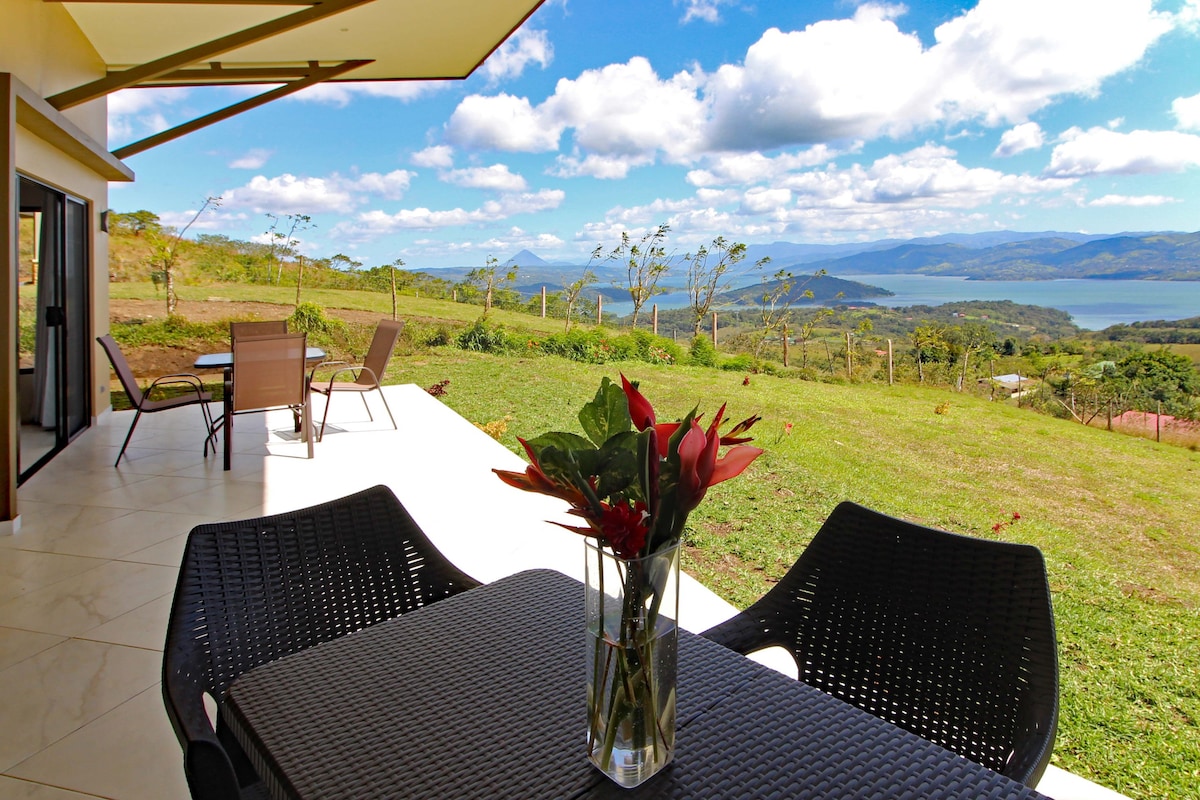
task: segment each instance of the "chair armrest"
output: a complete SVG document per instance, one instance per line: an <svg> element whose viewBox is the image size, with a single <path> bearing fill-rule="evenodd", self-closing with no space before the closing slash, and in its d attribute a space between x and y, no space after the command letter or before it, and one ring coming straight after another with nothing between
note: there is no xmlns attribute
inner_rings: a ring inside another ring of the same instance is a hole
<svg viewBox="0 0 1200 800"><path fill-rule="evenodd" d="M337 376L343 373L356 373L365 370L371 372L366 367L359 365L347 365L335 370L328 375L327 379L330 386L334 383ZM346 364L346 362L328 362L330 365L339 363ZM313 381L313 378L310 374L310 385ZM357 380L357 374L354 374L354 379ZM327 378L322 378L323 383ZM375 375L372 371L370 374Z"/></svg>
<svg viewBox="0 0 1200 800"><path fill-rule="evenodd" d="M333 361L324 361L317 364L312 367L309 372L309 384L315 379L315 375L318 370L327 367L345 365L349 362L342 360L335 360Z"/></svg>
<svg viewBox="0 0 1200 800"><path fill-rule="evenodd" d="M173 385L188 385L196 394L198 400L202 402L204 387L202 380L196 374L186 373L180 373L161 376L152 382L143 393L143 402L150 399L154 389L164 386Z"/></svg>

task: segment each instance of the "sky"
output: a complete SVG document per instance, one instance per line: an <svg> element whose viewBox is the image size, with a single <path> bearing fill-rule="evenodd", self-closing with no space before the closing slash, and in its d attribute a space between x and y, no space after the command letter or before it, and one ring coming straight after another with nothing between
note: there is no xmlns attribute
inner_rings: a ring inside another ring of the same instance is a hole
<svg viewBox="0 0 1200 800"><path fill-rule="evenodd" d="M127 159L137 182L111 185L109 204L116 211L152 210L168 225L187 225L210 196L221 203L202 212L189 230L266 242L273 216L308 215L312 220L293 234L307 257L343 255L368 267L402 260L409 269L483 265L527 249L546 260L582 264L598 245L608 251L627 233L636 239L659 224L669 225L668 248L683 254L722 236L732 243L837 243L995 230L1117 232L1200 229L1200 0L997 0L897 3L801 0L548 0L471 76L463 81L325 84L261 107ZM109 98L109 144L113 149L247 96L245 88L127 89Z"/></svg>

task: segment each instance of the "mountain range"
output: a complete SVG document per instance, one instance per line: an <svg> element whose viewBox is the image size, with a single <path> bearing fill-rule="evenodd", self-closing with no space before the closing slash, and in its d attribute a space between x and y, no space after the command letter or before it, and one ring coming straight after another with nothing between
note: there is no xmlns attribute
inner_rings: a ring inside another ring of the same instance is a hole
<svg viewBox="0 0 1200 800"><path fill-rule="evenodd" d="M1088 234L1054 231L1032 232L999 231L828 245L781 242L748 246L746 258L727 273L734 292L761 291L761 280L782 269L801 277L824 270L831 276L918 274L966 277L973 280L1104 279L1200 280L1200 232L1138 232L1115 234ZM537 293L543 285L554 290L579 278L586 267L597 275L596 290L618 299L626 295L623 290L606 288L626 281L625 271L616 263L603 261L585 265L548 261L525 249L505 261L502 266L518 266L518 276L512 287L525 294ZM665 288L681 288L684 284L684 256L674 255L671 271L659 282ZM433 269L440 278L461 279L471 267ZM843 285L848 296L867 297L872 293ZM754 269L762 257L771 261L761 272Z"/></svg>

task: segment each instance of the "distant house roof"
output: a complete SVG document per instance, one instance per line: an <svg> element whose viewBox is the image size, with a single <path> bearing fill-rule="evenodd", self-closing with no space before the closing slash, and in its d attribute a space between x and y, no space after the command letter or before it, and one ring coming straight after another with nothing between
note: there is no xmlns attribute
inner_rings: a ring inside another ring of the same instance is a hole
<svg viewBox="0 0 1200 800"><path fill-rule="evenodd" d="M1027 382L1030 378L1021 376L1018 374L1007 374L1003 375L994 376L993 380L1002 383L1011 383L1015 384L1019 382Z"/></svg>

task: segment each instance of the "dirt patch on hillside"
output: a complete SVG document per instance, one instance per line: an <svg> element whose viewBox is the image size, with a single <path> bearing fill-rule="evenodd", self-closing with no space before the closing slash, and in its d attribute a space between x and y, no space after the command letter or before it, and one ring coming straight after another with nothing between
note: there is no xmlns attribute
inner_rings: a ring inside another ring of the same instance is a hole
<svg viewBox="0 0 1200 800"><path fill-rule="evenodd" d="M256 302L236 302L214 298L204 302L181 301L176 312L192 322L214 322L233 318L271 320L289 317L294 306ZM217 349L215 345L194 348L151 346L127 349L125 354L135 374L140 377L154 377L172 373L195 372L193 365L197 355ZM118 322L160 319L165 317L165 303L161 300L142 300L112 299L109 304L111 321ZM381 317L378 312L337 309L328 309L326 313L330 316L354 324L374 326Z"/></svg>

